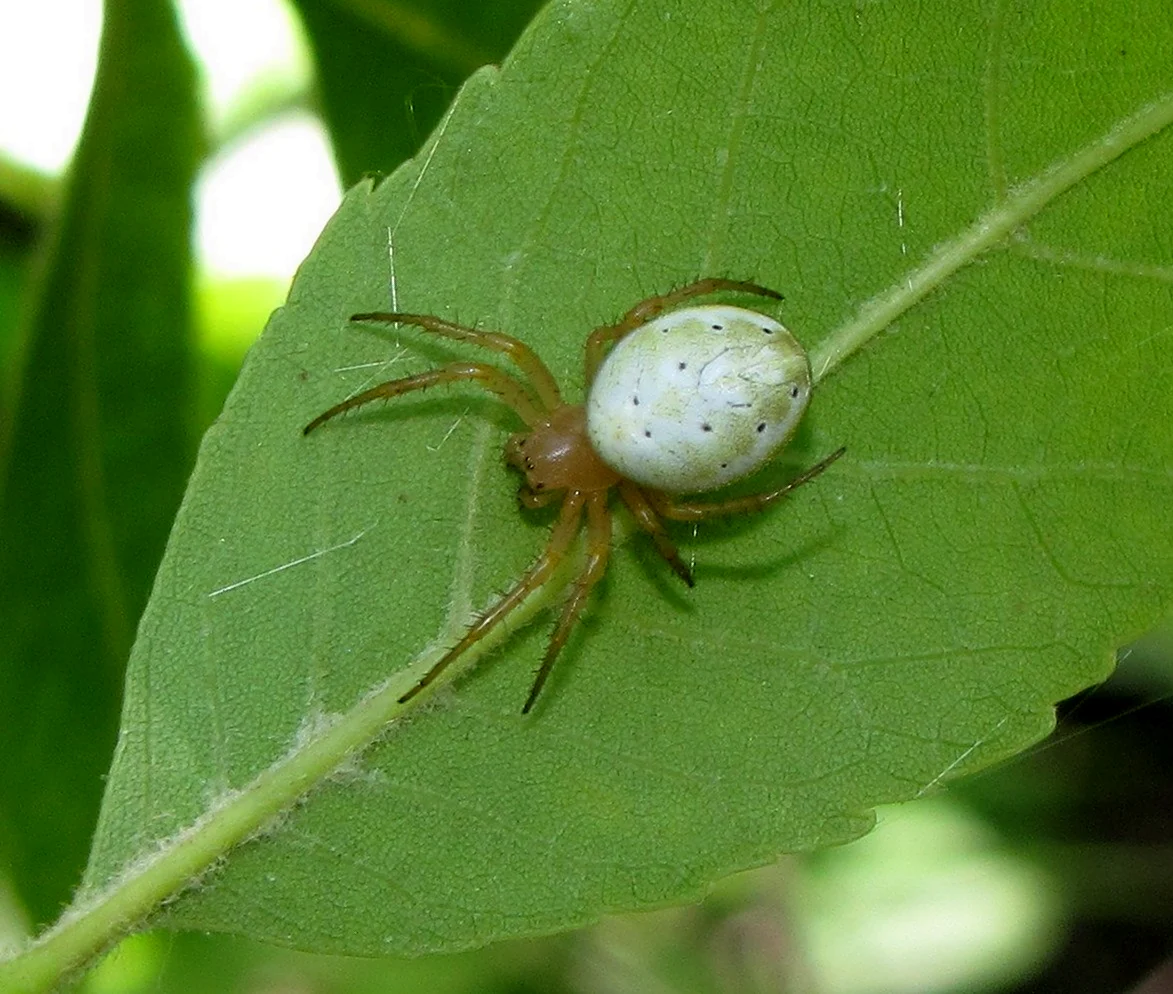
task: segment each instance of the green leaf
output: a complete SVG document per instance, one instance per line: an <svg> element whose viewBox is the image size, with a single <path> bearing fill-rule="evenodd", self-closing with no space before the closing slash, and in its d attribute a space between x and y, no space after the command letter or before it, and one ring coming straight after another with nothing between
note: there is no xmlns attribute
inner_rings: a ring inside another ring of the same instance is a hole
<svg viewBox="0 0 1173 994"><path fill-rule="evenodd" d="M0 756L0 857L35 920L52 920L76 886L90 841L117 729L125 658L179 499L192 453L188 385L189 192L200 150L193 70L178 37L171 9L160 0L116 0L107 5L99 68L90 109L25 330L21 378L10 435L0 443Z"/></svg>
<svg viewBox="0 0 1173 994"><path fill-rule="evenodd" d="M533 0L495 0L490 4L475 5L456 0L295 0L314 53L323 114L331 132L340 172L348 184L373 171L389 172L414 153L439 120L462 79L485 63L501 60L539 4Z"/></svg>
<svg viewBox="0 0 1173 994"><path fill-rule="evenodd" d="M28 282L30 266L28 246L21 243L24 239L18 236L15 244L0 244L0 439L9 435L10 396L13 390L11 370L15 366L20 342L17 332L18 318L23 291Z"/></svg>
<svg viewBox="0 0 1173 994"><path fill-rule="evenodd" d="M860 835L875 804L918 796L1034 742L1051 727L1052 703L1105 676L1115 647L1156 621L1173 599L1168 509L1173 499L1173 379L1168 350L1173 133L1157 133L1173 119L1173 28L1158 9L1080 7L787 6L636 1L549 6L501 69L475 74L420 156L383 184L352 189L251 356L220 420L207 435L132 656L123 726L86 884L96 914L131 916L248 834L264 830L168 907L166 924L249 934L324 951L422 953L567 927L612 910L689 899L725 872ZM577 396L584 334L642 298L705 273L754 279L787 292L781 313L825 375L794 451L750 485L763 488L843 443L848 456L782 506L759 516L675 531L699 581L684 592L639 536L622 545L535 714L518 715L546 636L548 618L509 637L506 648L357 755L428 660L530 563L549 531L549 515L520 515L500 451L515 421L493 401L463 389L402 400L301 435L311 416L362 387L465 353L406 328L378 333L346 324L349 313L397 306L523 336ZM296 793L317 784L302 804L272 818Z"/></svg>

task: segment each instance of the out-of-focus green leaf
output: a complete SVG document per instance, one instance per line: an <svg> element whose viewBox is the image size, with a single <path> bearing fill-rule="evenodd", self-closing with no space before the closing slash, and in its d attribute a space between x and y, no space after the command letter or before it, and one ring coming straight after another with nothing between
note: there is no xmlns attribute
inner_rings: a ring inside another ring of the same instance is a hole
<svg viewBox="0 0 1173 994"><path fill-rule="evenodd" d="M50 213L58 197L58 180L8 156L0 150L0 222L3 226L5 243L10 241L10 234L15 226L23 241L23 235Z"/></svg>
<svg viewBox="0 0 1173 994"><path fill-rule="evenodd" d="M114 745L124 663L190 465L188 312L190 191L200 147L193 69L179 39L172 10L163 0L112 0L107 4L99 68L92 101L33 303L10 438L0 449L0 591L0 856L36 920L52 919L77 882L96 818L102 778Z"/></svg>
<svg viewBox="0 0 1173 994"><path fill-rule="evenodd" d="M914 796L1034 742L1052 725L1051 704L1106 674L1114 648L1165 614L1173 596L1173 371L1166 360L1173 303L1173 135L1164 132L1080 183L1006 243L962 270L822 382L794 453L751 484L760 488L843 443L848 457L769 514L674 532L696 565L697 589L680 591L642 539L617 550L609 574L533 716L518 715L546 633L535 624L438 704L414 715L172 905L167 921L347 953L442 951L572 925L608 911L690 898L724 872L863 833L875 804ZM301 427L323 408L371 383L431 366L446 348L409 329L378 334L346 325L349 313L395 306L501 329L529 340L575 397L585 333L645 296L706 273L753 278L786 291L785 322L820 355L866 299L900 286L934 247L964 232L1012 187L1075 155L1173 87L1173 25L1152 6L934 7L575 1L549 6L501 69L475 75L422 154L381 186L352 189L251 356L222 417L207 436L131 660L124 725L87 881L91 890L222 803L436 643L442 643L524 569L548 534L547 518L519 514L500 446L516 423L495 403L467 390L402 400L301 437Z"/></svg>
<svg viewBox="0 0 1173 994"><path fill-rule="evenodd" d="M248 347L255 341L268 316L285 296L289 284L267 277L243 278L222 278L204 274L195 287L195 321L200 354L196 415L201 428L211 424L220 411L235 380Z"/></svg>
<svg viewBox="0 0 1173 994"><path fill-rule="evenodd" d="M0 441L8 434L11 398L14 387L12 375L19 351L20 338L17 331L18 317L30 266L28 252L12 245L4 244L0 246Z"/></svg>
<svg viewBox="0 0 1173 994"><path fill-rule="evenodd" d="M268 989L343 991L353 994L507 994L511 992L563 990L558 976L562 963L549 946L536 941L497 944L488 949L447 956L396 960L318 956L220 935L148 933L133 936L117 947L87 979L84 994L124 994L138 990L155 994L213 994L257 989L259 976L268 979Z"/></svg>
<svg viewBox="0 0 1173 994"><path fill-rule="evenodd" d="M21 350L20 316L31 269L32 247L56 196L56 183L34 170L6 158L0 151L0 464L2 464L5 441L10 435L10 424L17 360Z"/></svg>
<svg viewBox="0 0 1173 994"><path fill-rule="evenodd" d="M535 0L497 0L473 5L464 0L295 0L314 52L323 113L332 136L339 171L348 185L370 172L390 172L418 149L426 135L434 128L462 82L473 70L503 57L540 4Z"/></svg>

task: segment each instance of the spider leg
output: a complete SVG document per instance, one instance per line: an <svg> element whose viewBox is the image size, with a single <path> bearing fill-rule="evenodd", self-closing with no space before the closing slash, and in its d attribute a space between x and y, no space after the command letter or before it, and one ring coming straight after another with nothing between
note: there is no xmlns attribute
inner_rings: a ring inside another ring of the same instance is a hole
<svg viewBox="0 0 1173 994"><path fill-rule="evenodd" d="M677 549L668 536L657 513L641 489L629 481L624 481L619 484L619 491L621 498L628 508L636 522L652 539L658 552L668 563L676 574L691 588L695 585L691 571L680 557Z"/></svg>
<svg viewBox="0 0 1173 994"><path fill-rule="evenodd" d="M718 516L757 511L802 485L812 480L824 471L846 451L843 446L777 490L716 502L688 502L678 503L664 495L652 495L653 506L660 515L674 520L695 521Z"/></svg>
<svg viewBox="0 0 1173 994"><path fill-rule="evenodd" d="M541 691L558 655L563 647L593 588L605 572L611 544L611 517L606 490L592 494L587 500L587 559L584 569L575 582L570 596L563 609L525 704L522 709L523 714L529 713Z"/></svg>
<svg viewBox="0 0 1173 994"><path fill-rule="evenodd" d="M516 338L499 333L483 331L453 323L434 316L394 312L376 312L351 315L350 321L407 324L444 337L481 346L505 354L525 374L538 397L548 411L560 406L562 401L558 385L547 367L531 348Z"/></svg>
<svg viewBox="0 0 1173 994"><path fill-rule="evenodd" d="M592 383L595 374L603 359L606 346L621 339L662 312L694 297L724 290L728 291L755 294L780 300L783 296L778 292L751 282L711 277L701 279L665 294L650 297L631 308L618 323L596 328L588 338L585 349L586 381L588 386Z"/></svg>
<svg viewBox="0 0 1173 994"><path fill-rule="evenodd" d="M636 320L640 325L660 313L696 296L706 295L719 291L728 291L754 294L778 300L783 300L782 294L769 288L751 282L712 277L707 277L675 289L665 294L652 297L635 305L625 316L624 320Z"/></svg>
<svg viewBox="0 0 1173 994"><path fill-rule="evenodd" d="M571 493L566 498L545 550L509 591L480 617L454 646L410 689L399 698L399 703L407 702L429 686L466 650L486 636L531 594L542 586L561 561L578 531L584 500L581 494Z"/></svg>
<svg viewBox="0 0 1173 994"><path fill-rule="evenodd" d="M474 362L455 362L405 378L389 381L366 390L332 407L315 418L302 431L306 436L327 421L341 414L378 399L385 399L444 383L466 380L479 382L483 387L496 394L515 411L530 426L542 418L528 393L516 379L493 366Z"/></svg>

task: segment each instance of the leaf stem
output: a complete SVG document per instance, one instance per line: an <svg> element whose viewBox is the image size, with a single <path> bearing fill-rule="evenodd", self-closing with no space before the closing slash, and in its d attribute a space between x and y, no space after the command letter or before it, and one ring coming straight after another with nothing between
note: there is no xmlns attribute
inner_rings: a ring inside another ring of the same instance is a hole
<svg viewBox="0 0 1173 994"><path fill-rule="evenodd" d="M1005 198L962 233L934 248L920 267L883 292L865 302L851 320L832 331L810 354L815 383L823 378L905 312L945 282L954 273L1013 232L1073 186L1173 123L1173 91L1149 104L1067 158L1056 163L1032 179L1011 190Z"/></svg>
<svg viewBox="0 0 1173 994"><path fill-rule="evenodd" d="M581 563L581 554L568 555L550 580L519 606L508 619L472 647L430 689L401 704L399 698L444 651L443 645L426 651L331 724L322 726L243 788L224 797L196 821L114 879L106 889L84 899L64 913L61 919L17 955L0 960L0 994L35 994L53 987L67 972L80 968L127 932L144 922L161 904L181 892L234 847L261 833L268 824L351 757L367 749L394 721L451 682L545 608L557 597Z"/></svg>

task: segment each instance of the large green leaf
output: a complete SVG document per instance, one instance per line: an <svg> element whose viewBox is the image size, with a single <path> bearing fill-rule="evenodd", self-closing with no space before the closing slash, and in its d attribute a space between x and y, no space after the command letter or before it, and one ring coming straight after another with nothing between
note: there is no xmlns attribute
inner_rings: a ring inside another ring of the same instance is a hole
<svg viewBox="0 0 1173 994"><path fill-rule="evenodd" d="M536 713L518 715L546 630L534 624L435 703L401 722L169 907L171 925L238 931L322 950L368 953L452 949L698 894L717 874L859 835L877 802L913 797L1035 741L1049 729L1053 702L1104 676L1116 647L1167 611L1173 589L1168 513L1173 491L1173 373L1168 362L1173 138L1165 132L1116 157L1173 118L1173 30L1160 8L873 5L573 1L548 7L503 67L474 75L421 155L380 186L352 189L254 351L220 420L208 434L133 653L123 727L87 881L89 897L149 852L144 893L174 853L196 871L375 730L422 665L531 561L548 531L548 516L520 515L499 451L514 422L497 404L465 390L399 401L301 437L302 424L364 384L427 367L452 351L408 329L377 334L346 325L350 312L395 306L500 328L529 340L575 393L584 334L644 296L705 273L754 278L788 293L782 315L826 373L794 453L752 485L773 481L842 443L849 455L785 505L759 517L677 531L699 585L683 592L640 538L623 545Z"/></svg>
<svg viewBox="0 0 1173 994"><path fill-rule="evenodd" d="M0 784L0 856L36 921L52 920L78 882L101 799L101 778L114 748L126 656L193 457L188 390L187 296L189 279L190 191L201 146L193 68L183 49L170 7L161 0L112 0L107 5L99 67L89 112L28 316L11 436L0 440Z"/></svg>
<svg viewBox="0 0 1173 994"><path fill-rule="evenodd" d="M15 363L20 341L16 330L22 292L28 280L29 262L29 251L26 245L12 246L6 243L0 243L0 438L9 435L9 408L13 377L9 374ZM0 220L0 239L9 233L1 230L4 222Z"/></svg>
<svg viewBox="0 0 1173 994"><path fill-rule="evenodd" d="M503 57L537 7L537 0L494 0L490 3L473 4L460 0L295 0L313 50L323 115L331 132L339 170L348 184L369 172L389 172L417 150L425 137L438 122L459 83L476 68Z"/></svg>

